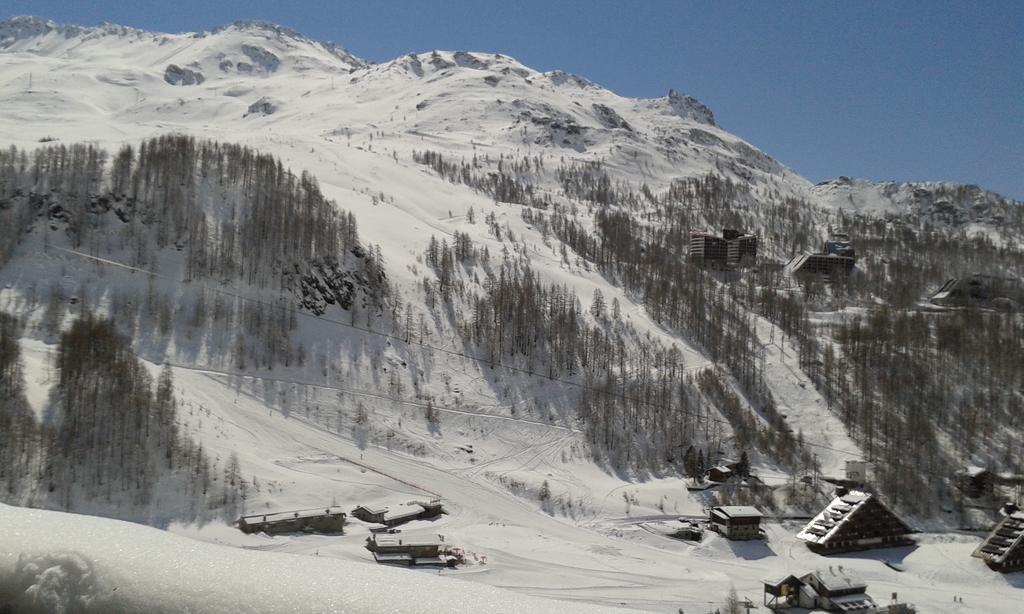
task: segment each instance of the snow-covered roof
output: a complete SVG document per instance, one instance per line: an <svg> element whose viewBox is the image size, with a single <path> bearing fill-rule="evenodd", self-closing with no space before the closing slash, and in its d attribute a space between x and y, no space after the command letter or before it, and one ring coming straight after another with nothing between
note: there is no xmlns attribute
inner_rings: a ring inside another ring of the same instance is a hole
<svg viewBox="0 0 1024 614"><path fill-rule="evenodd" d="M372 515L380 514L388 512L389 506L373 506L361 505L354 509L357 510L363 510Z"/></svg>
<svg viewBox="0 0 1024 614"><path fill-rule="evenodd" d="M813 543L823 543L852 516L855 510L872 497L871 494L858 491L850 491L844 495L835 497L824 510L814 517L797 536L798 539Z"/></svg>
<svg viewBox="0 0 1024 614"><path fill-rule="evenodd" d="M790 580L795 580L802 583L802 580L794 574L788 574L764 579L763 578L762 583L769 586L778 587Z"/></svg>
<svg viewBox="0 0 1024 614"><path fill-rule="evenodd" d="M855 589L865 590L868 584L854 574L842 568L833 568L831 567L827 570L817 570L806 576L814 575L825 589L831 592Z"/></svg>
<svg viewBox="0 0 1024 614"><path fill-rule="evenodd" d="M278 522L301 518L310 518L314 517L339 515L344 514L343 508L335 507L314 508L310 509L278 512L267 514L258 514L241 517L241 521L247 524L252 524L266 522Z"/></svg>
<svg viewBox="0 0 1024 614"><path fill-rule="evenodd" d="M384 520L385 521L417 516L425 511L424 507L417 503L410 503L397 505L390 508L385 508Z"/></svg>
<svg viewBox="0 0 1024 614"><path fill-rule="evenodd" d="M971 465L973 466L968 466L963 469L962 473L972 478L976 477L990 471L986 467L976 466Z"/></svg>
<svg viewBox="0 0 1024 614"><path fill-rule="evenodd" d="M377 533L372 536L373 541L377 546L384 547L407 546L439 546L443 543L437 534L410 535L406 534Z"/></svg>
<svg viewBox="0 0 1024 614"><path fill-rule="evenodd" d="M713 508L712 511L720 513L730 518L760 518L764 515L753 506L722 506Z"/></svg>

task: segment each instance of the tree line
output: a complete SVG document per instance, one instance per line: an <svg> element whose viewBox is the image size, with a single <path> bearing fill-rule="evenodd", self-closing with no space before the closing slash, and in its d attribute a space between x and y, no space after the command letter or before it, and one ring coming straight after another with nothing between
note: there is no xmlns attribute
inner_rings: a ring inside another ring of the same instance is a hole
<svg viewBox="0 0 1024 614"><path fill-rule="evenodd" d="M222 513L233 518L247 490L236 456L228 460L222 477L216 462L182 428L171 370L166 366L155 380L132 352L128 341L118 333L112 321L87 315L76 320L60 336L54 364L57 375L44 416L39 421L24 400L24 380L20 368L20 353L14 331L15 319L5 314L0 315L0 377L4 377L4 397L0 407L0 424L9 427L2 430L4 485L1 496L5 501L138 520L161 524L175 518L193 519Z"/></svg>

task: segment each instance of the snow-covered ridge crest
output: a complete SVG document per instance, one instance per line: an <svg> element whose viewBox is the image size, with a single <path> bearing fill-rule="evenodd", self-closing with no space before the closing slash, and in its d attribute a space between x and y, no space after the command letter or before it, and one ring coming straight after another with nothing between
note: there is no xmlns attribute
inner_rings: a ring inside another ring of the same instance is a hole
<svg viewBox="0 0 1024 614"><path fill-rule="evenodd" d="M85 57L97 44L105 47L108 41L132 43L142 41L171 50L175 45L188 56L188 47L195 43L217 55L229 56L247 44L259 57L244 61L257 65L258 72L274 72L276 64L269 54L280 53L294 54L297 63L305 69L317 66L325 70L336 69L350 70L368 67L370 63L357 57L335 43L315 41L289 28L262 21L238 21L218 27L208 32L195 32L174 34L154 32L104 22L94 27L64 24L36 16L17 16L0 23L0 51L25 52L54 57L60 55ZM270 58L270 69L262 59ZM191 61L203 62L203 58L190 58ZM80 43L87 43L89 47L79 47ZM178 64L190 64L179 60Z"/></svg>
<svg viewBox="0 0 1024 614"><path fill-rule="evenodd" d="M271 46L269 53L294 52L300 56L325 52L334 60L340 60L348 71L369 68L374 64L358 57L342 47L331 42L316 41L291 28L270 22L258 20L239 20L217 27L207 32L163 33L106 23L95 26L64 24L36 16L17 16L0 23L0 50L23 51L52 56L68 53L70 41L95 41L106 38L127 39L148 39L162 46L178 41L184 52L186 42L207 41L203 46L217 55L231 56L232 64L228 71L233 73L239 59L237 51L240 41L266 43ZM404 69L421 77L427 72L437 73L449 69L496 72L492 85L504 76L517 77L531 82L538 80L554 88L583 91L598 95L608 90L584 77L559 70L539 72L501 53L458 51L434 51L402 56L380 66ZM715 126L714 115L708 107L696 99L670 90L667 96L636 100L638 109L664 116L674 116L687 121ZM253 65L258 73L264 74L276 71L277 64L272 57L269 64L250 58L240 58L245 64ZM211 57L176 58L175 66L195 68L200 64L210 64ZM300 62L304 71L317 64L326 69L322 62L312 64L306 59ZM210 78L216 72L209 66L204 66L204 78ZM72 54L83 56L88 52L84 49L73 49ZM262 49L258 50L262 59L271 57ZM216 66L225 58L218 58L212 65Z"/></svg>
<svg viewBox="0 0 1024 614"><path fill-rule="evenodd" d="M977 222L999 225L1005 218L1009 207L1020 207L1020 203L974 185L943 181L911 182L884 181L878 182L842 176L815 184L812 191L818 200L830 208L877 215L912 214L935 221L956 224Z"/></svg>
<svg viewBox="0 0 1024 614"><path fill-rule="evenodd" d="M53 33L68 39L73 38L92 38L100 36L118 36L122 37L133 36L137 37L152 34L143 30L105 22L93 27L88 27L70 24L64 24L36 16L14 16L0 23L0 49L8 48L17 42L46 36Z"/></svg>
<svg viewBox="0 0 1024 614"><path fill-rule="evenodd" d="M645 101L644 107L663 114L675 115L684 119L706 124L716 126L714 115L711 109L695 98L679 93L671 88L666 96Z"/></svg>
<svg viewBox="0 0 1024 614"><path fill-rule="evenodd" d="M277 38L278 40L289 39L321 47L343 61L350 64L354 67L360 68L369 66L371 63L354 55L342 47L332 42L313 40L293 29L270 22L259 20L240 20L214 28L208 33L200 33L195 36L200 37L211 35L217 35L228 31L251 32L260 33Z"/></svg>

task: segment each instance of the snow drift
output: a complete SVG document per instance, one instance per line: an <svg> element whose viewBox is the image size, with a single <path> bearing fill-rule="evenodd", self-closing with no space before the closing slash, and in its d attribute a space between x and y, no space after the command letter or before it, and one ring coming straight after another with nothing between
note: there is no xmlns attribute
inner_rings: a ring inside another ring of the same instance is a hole
<svg viewBox="0 0 1024 614"><path fill-rule="evenodd" d="M107 519L0 505L0 525L5 526L0 538L0 610L19 612L282 612L311 611L377 614L461 611L500 613L526 612L559 614L617 612L622 610L558 602L514 594L500 589L421 573L324 558L251 551L198 542L144 526Z"/></svg>

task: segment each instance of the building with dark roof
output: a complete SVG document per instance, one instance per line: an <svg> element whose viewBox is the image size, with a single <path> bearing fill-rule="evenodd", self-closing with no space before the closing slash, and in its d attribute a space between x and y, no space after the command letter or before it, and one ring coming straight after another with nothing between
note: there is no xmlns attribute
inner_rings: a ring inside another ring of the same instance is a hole
<svg viewBox="0 0 1024 614"><path fill-rule="evenodd" d="M965 497L972 498L980 498L986 496L992 496L995 490L996 474L993 472L983 467L973 466L968 466L956 472L955 476L954 485L963 492Z"/></svg>
<svg viewBox="0 0 1024 614"><path fill-rule="evenodd" d="M272 534L298 532L343 533L346 515L339 507L320 508L244 516L237 521L238 528L246 533L256 533L261 532Z"/></svg>
<svg viewBox="0 0 1024 614"><path fill-rule="evenodd" d="M910 545L914 543L910 537L915 531L900 519L873 494L859 491L851 491L835 498L798 533L797 538L805 541L812 551L822 554L831 554L863 550Z"/></svg>
<svg viewBox="0 0 1024 614"><path fill-rule="evenodd" d="M993 570L1003 572L1024 571L1024 512L1016 511L1007 515L996 526L985 540L972 555L981 559Z"/></svg>

